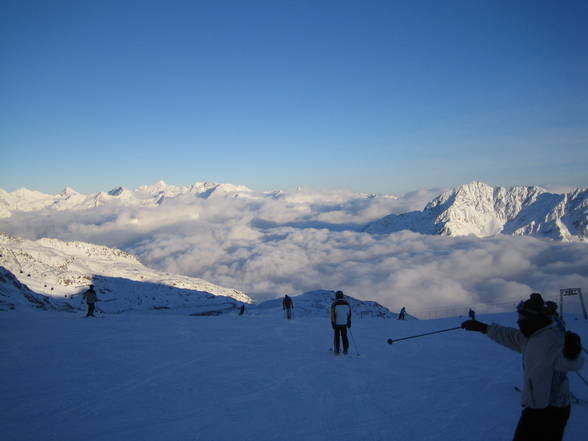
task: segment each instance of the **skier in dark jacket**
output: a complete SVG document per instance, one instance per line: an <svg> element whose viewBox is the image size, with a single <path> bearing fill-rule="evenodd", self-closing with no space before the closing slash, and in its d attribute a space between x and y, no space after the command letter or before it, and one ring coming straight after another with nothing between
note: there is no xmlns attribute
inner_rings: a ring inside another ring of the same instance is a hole
<svg viewBox="0 0 588 441"><path fill-rule="evenodd" d="M337 291L335 300L331 306L331 322L334 332L334 348L335 354L340 354L340 340L342 340L343 346L343 353L347 354L349 346L349 343L347 335L347 328L351 328L351 319L352 315L350 306L344 298L344 295L342 291Z"/></svg>
<svg viewBox="0 0 588 441"><path fill-rule="evenodd" d="M580 370L584 361L581 352L581 340L577 334L570 332L563 333L551 319L540 294L534 292L527 301L521 302L517 308L519 316L517 329L494 324L489 325L475 320L469 320L462 323L462 328L483 333L496 342L522 354L524 379L522 398L523 410L512 441L561 441L570 413L570 396L567 372Z"/></svg>
<svg viewBox="0 0 588 441"><path fill-rule="evenodd" d="M88 306L88 310L86 316L87 317L94 317L95 304L97 300L96 293L94 289L94 285L92 284L91 284L88 289L83 295L83 299L87 301L86 302Z"/></svg>
<svg viewBox="0 0 588 441"><path fill-rule="evenodd" d="M283 308L286 312L287 319L290 320L292 317L292 310L294 307L292 299L287 295L286 294L283 300Z"/></svg>

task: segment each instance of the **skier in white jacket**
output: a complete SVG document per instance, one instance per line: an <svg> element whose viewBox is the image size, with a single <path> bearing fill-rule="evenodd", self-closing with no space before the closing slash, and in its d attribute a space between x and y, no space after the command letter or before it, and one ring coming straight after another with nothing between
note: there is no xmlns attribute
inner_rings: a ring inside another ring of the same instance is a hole
<svg viewBox="0 0 588 441"><path fill-rule="evenodd" d="M563 333L550 318L540 294L534 292L527 301L521 302L517 308L519 314L518 329L502 326L494 323L490 325L474 320L469 320L462 323L462 328L483 333L496 342L523 355L523 369L524 379L522 395L523 410L512 441L560 441L563 437L564 432L570 413L570 396L567 372L580 370L584 361L581 351L581 340L577 334L570 332Z"/></svg>
<svg viewBox="0 0 588 441"><path fill-rule="evenodd" d="M334 332L334 348L335 354L340 354L340 340L342 340L343 346L343 353L347 354L349 346L349 343L347 335L347 328L351 328L351 309L348 303L344 298L344 295L342 291L337 291L335 300L331 306L331 321Z"/></svg>

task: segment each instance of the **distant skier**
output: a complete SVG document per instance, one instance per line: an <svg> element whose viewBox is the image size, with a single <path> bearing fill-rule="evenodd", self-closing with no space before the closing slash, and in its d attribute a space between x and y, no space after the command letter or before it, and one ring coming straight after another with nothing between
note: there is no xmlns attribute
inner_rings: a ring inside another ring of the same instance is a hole
<svg viewBox="0 0 588 441"><path fill-rule="evenodd" d="M95 304L97 300L96 293L94 289L94 285L92 284L91 284L88 289L83 295L83 299L87 301L86 302L88 306L86 317L94 317Z"/></svg>
<svg viewBox="0 0 588 441"><path fill-rule="evenodd" d="M512 441L560 441L563 437L564 432L570 413L570 396L567 372L579 370L583 366L584 360L581 354L581 339L577 334L570 332L562 333L552 321L540 294L534 292L528 300L520 303L517 308L519 329L493 324L489 325L475 320L469 320L462 323L462 328L483 333L496 342L523 355L524 384L522 394L523 409Z"/></svg>
<svg viewBox="0 0 588 441"><path fill-rule="evenodd" d="M347 335L347 328L351 328L351 321L352 315L350 306L344 298L344 295L342 291L337 291L335 300L331 306L331 322L334 332L334 350L337 355L340 353L340 340L342 340L343 346L343 353L347 354L349 346L349 343Z"/></svg>
<svg viewBox="0 0 588 441"><path fill-rule="evenodd" d="M244 314L245 310L245 304L243 303L240 308L239 314L240 316Z"/></svg>
<svg viewBox="0 0 588 441"><path fill-rule="evenodd" d="M292 299L287 295L286 294L283 300L283 308L286 312L286 316L288 320L292 319L292 311L294 307Z"/></svg>
<svg viewBox="0 0 588 441"><path fill-rule="evenodd" d="M405 320L406 318L406 308L404 307L402 307L398 316L398 320Z"/></svg>

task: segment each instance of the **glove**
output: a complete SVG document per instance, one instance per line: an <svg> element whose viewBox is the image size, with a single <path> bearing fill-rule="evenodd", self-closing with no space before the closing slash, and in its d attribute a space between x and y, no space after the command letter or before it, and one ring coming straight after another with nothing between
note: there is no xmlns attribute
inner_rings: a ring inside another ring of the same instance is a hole
<svg viewBox="0 0 588 441"><path fill-rule="evenodd" d="M461 327L469 331L474 331L484 333L488 332L487 331L488 325L482 322L480 322L476 320L467 320L461 324Z"/></svg>
<svg viewBox="0 0 588 441"><path fill-rule="evenodd" d="M580 335L569 331L567 331L565 335L565 342L563 350L563 354L565 358L572 360L576 359L580 353L582 348Z"/></svg>

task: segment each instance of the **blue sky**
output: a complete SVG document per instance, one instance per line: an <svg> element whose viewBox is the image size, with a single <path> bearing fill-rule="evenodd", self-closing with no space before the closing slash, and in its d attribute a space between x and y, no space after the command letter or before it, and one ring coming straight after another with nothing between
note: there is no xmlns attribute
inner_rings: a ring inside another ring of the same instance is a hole
<svg viewBox="0 0 588 441"><path fill-rule="evenodd" d="M122 186L133 188L160 180L183 185L205 180L248 185L256 190L288 189L300 186L317 189L344 188L365 192L400 194L423 187L448 187L476 180L502 186L519 185L588 186L588 4L584 1L216 1L0 1L0 49L3 61L0 71L0 188L11 191L23 186L54 194L69 186L86 193Z"/></svg>

